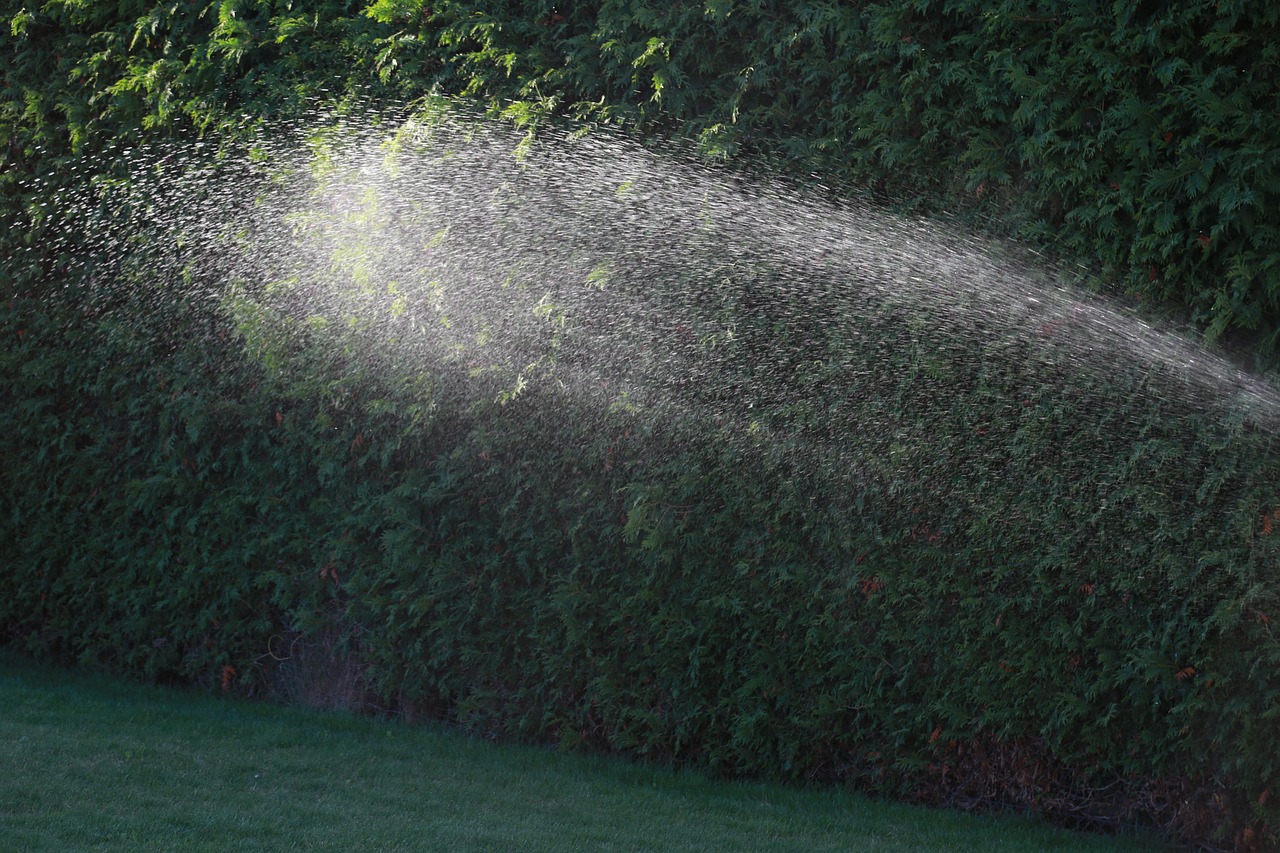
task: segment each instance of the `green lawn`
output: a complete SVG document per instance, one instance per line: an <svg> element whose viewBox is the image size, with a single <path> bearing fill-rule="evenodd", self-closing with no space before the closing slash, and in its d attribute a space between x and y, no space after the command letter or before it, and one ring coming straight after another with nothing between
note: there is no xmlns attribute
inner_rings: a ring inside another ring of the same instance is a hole
<svg viewBox="0 0 1280 853"><path fill-rule="evenodd" d="M445 731L340 715L242 703L42 668L10 654L0 652L0 850L582 850L824 850L899 851L1156 850L1150 839L1085 837L1015 818L983 818L869 801L844 792L791 790L757 784L735 784L533 748L490 745Z"/></svg>

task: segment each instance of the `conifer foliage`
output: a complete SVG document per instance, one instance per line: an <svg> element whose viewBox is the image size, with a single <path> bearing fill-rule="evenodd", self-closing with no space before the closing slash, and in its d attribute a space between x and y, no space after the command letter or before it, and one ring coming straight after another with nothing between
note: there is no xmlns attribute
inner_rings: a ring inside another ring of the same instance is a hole
<svg viewBox="0 0 1280 853"><path fill-rule="evenodd" d="M688 276L596 268L583 288L681 308L668 325L707 372L680 392L719 418L683 419L635 403L593 408L558 371L585 357L557 305L539 304L526 320L548 350L517 389L470 364L406 368L393 349L360 336L372 323L434 316L438 293L375 280L355 282L349 316L305 316L275 297L281 281L223 281L170 245L154 252L157 209L199 214L199 205L102 205L129 238L116 244L56 224L58 206L91 184L108 200L126 174L128 148L188 144L228 152L260 132L296 133L303 112L361 101L402 106L432 94L462 95L533 134L567 119L695 140L703 154L792 181L817 173L834 191L1016 237L1273 364L1280 347L1280 12L1273 2L704 2L507 3L409 0L0 0L0 561L0 641L151 678L264 697L328 666L352 705L446 718L483 735L520 737L751 776L838 783L961 808L1025 808L1080 827L1152 824L1187 842L1251 850L1275 844L1280 818L1280 458L1274 421L1159 390L1164 379L1111 360L1068 371L1051 323L968 352L920 307L889 303L846 336L814 294L842 284L815 279L807 295L769 287L780 263L706 254L722 298L694 300ZM749 413L733 410L759 353L769 352L779 394ZM378 216L351 230L376 244Z"/></svg>

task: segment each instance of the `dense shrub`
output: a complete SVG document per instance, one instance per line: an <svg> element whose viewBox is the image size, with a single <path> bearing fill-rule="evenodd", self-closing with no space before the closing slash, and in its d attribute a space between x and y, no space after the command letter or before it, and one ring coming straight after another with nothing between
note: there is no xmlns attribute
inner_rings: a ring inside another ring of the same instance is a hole
<svg viewBox="0 0 1280 853"><path fill-rule="evenodd" d="M1161 335L1117 339L1108 308L1081 302L1021 310L1013 289L1045 285L958 243L882 222L868 268L795 252L725 206L740 190L683 210L667 195L647 199L644 169L615 202L635 228L624 235L590 228L618 175L578 162L599 184L563 181L564 147L524 148L519 165L466 155L493 142L407 143L362 190L324 133L310 133L312 161L268 157L257 172L232 156L170 184L171 201L140 177L99 190L108 234L131 233L132 253L87 266L94 284L46 298L20 293L6 304L6 539L0 627L27 647L165 678L263 692L311 636L358 660L371 703L444 716L481 733L557 741L750 775L851 782L876 790L950 804L1030 808L1082 826L1151 821L1187 838L1265 829L1274 765L1276 564L1280 474L1271 398L1234 372L1199 377L1143 348L1189 346ZM453 185L474 202L459 220L418 192L444 177L413 170L432 157L503 192ZM743 203L773 221L797 221L796 201L748 190ZM901 290L936 262L952 268L943 291ZM134 232L129 210L154 189L155 225ZM211 235L184 208L227 211L226 228ZM410 277L400 249L436 233ZM625 245L651 246L630 269L597 261L622 257ZM702 173L669 163L675 185L696 187ZM536 234L558 247L555 259L528 250ZM660 209L673 246L653 250ZM311 189L264 197L310 174ZM986 296L968 327L965 299ZM538 288L567 278L551 303Z"/></svg>
<svg viewBox="0 0 1280 853"><path fill-rule="evenodd" d="M481 733L551 740L743 774L834 781L950 805L1029 808L1075 824L1154 823L1185 839L1249 847L1275 837L1279 480L1273 388L1076 296L1035 308L1003 291L980 311L965 300L1014 269L1016 286L1043 287L1032 272L921 227L956 289L924 297L903 283L940 276L936 254L840 247L883 264L869 273L778 237L751 243L750 212L777 217L796 208L745 181L734 214L672 220L671 248L625 253L556 171L559 149L523 148L521 174L440 233L443 257L494 260L393 281L404 237L432 236L430 205L380 207L376 192L316 212L341 135L290 122L325 89L420 92L432 85L489 98L517 120L568 114L700 137L705 148L797 163L904 204L1002 217L1000 226L1113 268L1140 292L1185 303L1214 329L1275 330L1274 172L1265 76L1230 70L1271 64L1268 11L1243 4L1137 11L1103 41L1083 10L946 7L539 7L230 1L204 4L53 3L5 12L1 113L4 295L0 310L0 424L5 432L0 637L54 655L170 680L269 694L299 650L321 641L358 671L369 704L446 717ZM674 215L619 179L617 216L655 246L643 223ZM462 292L510 314L501 341L447 301ZM163 157L165 137L202 134L209 158ZM637 319L629 349L609 350L600 317ZM254 206L281 186L296 186L295 209ZM883 245L910 245L911 223L882 226ZM275 253L245 253L243 240L285 234ZM417 203L426 197L392 169L380 178ZM511 283L564 282L552 301ZM258 123L296 146L253 141ZM706 179L671 165L677 186ZM178 181L192 162L207 181Z"/></svg>

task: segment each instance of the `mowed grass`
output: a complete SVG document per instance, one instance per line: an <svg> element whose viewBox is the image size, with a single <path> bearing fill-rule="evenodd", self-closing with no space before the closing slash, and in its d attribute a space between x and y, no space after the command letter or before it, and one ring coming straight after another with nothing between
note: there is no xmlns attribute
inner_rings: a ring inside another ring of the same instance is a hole
<svg viewBox="0 0 1280 853"><path fill-rule="evenodd" d="M0 649L0 850L211 850L602 850L1081 851L1165 849L1146 836L1107 838L1069 833L1016 817L977 817L872 801L841 791L802 791L758 784L716 782L691 773L671 773L622 762L477 741L446 730L221 699L41 667Z"/></svg>

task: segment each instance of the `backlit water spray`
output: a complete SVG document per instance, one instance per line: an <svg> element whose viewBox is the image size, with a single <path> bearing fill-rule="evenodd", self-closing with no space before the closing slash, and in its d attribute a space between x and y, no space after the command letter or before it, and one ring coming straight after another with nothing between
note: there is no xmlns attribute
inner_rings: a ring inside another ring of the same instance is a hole
<svg viewBox="0 0 1280 853"><path fill-rule="evenodd" d="M830 480L931 494L963 518L981 500L979 479L997 470L983 458L1007 456L1041 424L1055 431L1073 458L1103 457L1147 436L1151 417L1173 435L1185 415L1208 416L1228 430L1273 433L1280 422L1280 391L1191 341L1090 296L1011 250L970 239L934 223L908 220L707 167L669 151L650 151L606 133L547 133L532 142L506 128L443 107L423 116L331 115L230 146L157 147L124 153L127 175L53 202L53 213L104 305L139 283L216 306L267 370L285 373L308 351L309 382L336 401L371 375L413 390L426 417L446 400L473 408L514 403L534 387L583 405L603 419L617 411L785 454L797 467ZM1084 498L1105 507L1110 482L1100 474ZM1058 462L1047 458L1025 463L1050 479Z"/></svg>

